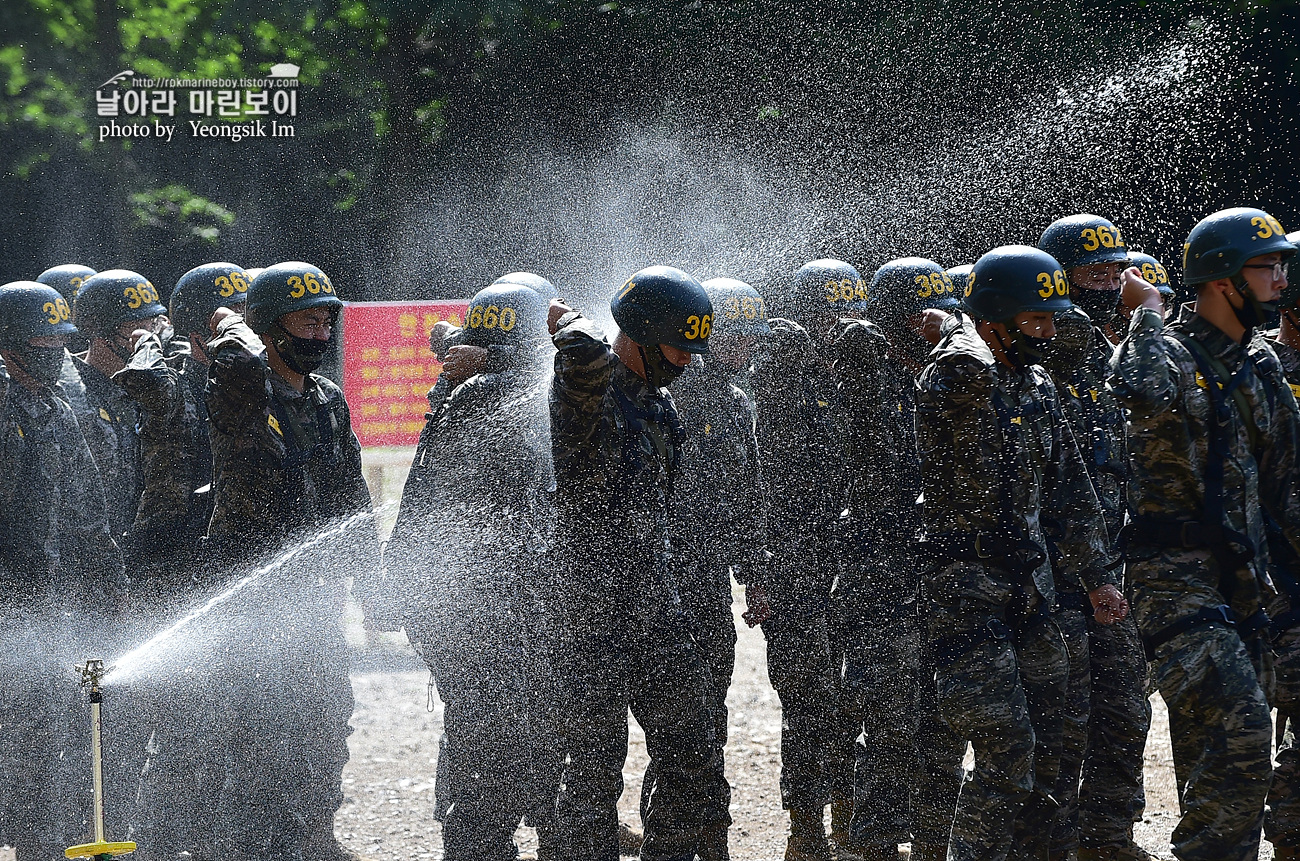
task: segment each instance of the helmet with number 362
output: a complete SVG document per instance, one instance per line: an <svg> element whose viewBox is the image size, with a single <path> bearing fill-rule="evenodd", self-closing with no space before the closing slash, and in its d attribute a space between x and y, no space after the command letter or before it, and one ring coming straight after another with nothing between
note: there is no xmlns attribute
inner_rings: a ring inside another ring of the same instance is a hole
<svg viewBox="0 0 1300 861"><path fill-rule="evenodd" d="M1110 221L1100 216L1085 213L1059 219L1048 226L1040 237L1038 247L1052 256L1066 269L1099 264L1112 264L1127 265L1127 247L1119 229Z"/></svg>
<svg viewBox="0 0 1300 861"><path fill-rule="evenodd" d="M1281 224L1269 213L1255 208L1239 207L1219 211L1204 218L1192 229L1184 246L1183 264L1185 285L1194 286L1239 274L1244 264L1251 258L1279 251L1284 259L1294 256L1298 246L1289 240Z"/></svg>
<svg viewBox="0 0 1300 861"><path fill-rule="evenodd" d="M236 264L224 262L202 264L186 272L178 281L170 297L169 316L175 331L182 335L207 333L211 316L219 307L226 307L237 312L243 312L250 280L247 272Z"/></svg>
<svg viewBox="0 0 1300 861"><path fill-rule="evenodd" d="M328 307L336 319L343 306L329 278L318 268L308 263L292 261L279 263L262 270L248 286L247 295L246 322L256 334L267 334L280 317L293 312L319 307Z"/></svg>
<svg viewBox="0 0 1300 861"><path fill-rule="evenodd" d="M161 303L157 290L144 276L130 270L114 269L95 274L83 282L72 305L76 328L88 336L112 339L121 324L166 314L167 310Z"/></svg>
<svg viewBox="0 0 1300 861"><path fill-rule="evenodd" d="M713 336L729 335L762 337L770 334L766 304L756 289L743 281L727 277L718 277L705 281L702 285L709 296L714 309L713 324Z"/></svg>
<svg viewBox="0 0 1300 861"><path fill-rule="evenodd" d="M472 297L464 323L462 345L485 347L499 345L540 343L546 339L547 299L530 287L514 283L500 282L481 290Z"/></svg>
<svg viewBox="0 0 1300 861"><path fill-rule="evenodd" d="M1040 249L1022 245L1011 245L995 248L985 254L976 262L961 306L974 317L993 323L1008 323L1021 312L1041 312L1054 313L1072 309L1068 281L1059 262Z"/></svg>

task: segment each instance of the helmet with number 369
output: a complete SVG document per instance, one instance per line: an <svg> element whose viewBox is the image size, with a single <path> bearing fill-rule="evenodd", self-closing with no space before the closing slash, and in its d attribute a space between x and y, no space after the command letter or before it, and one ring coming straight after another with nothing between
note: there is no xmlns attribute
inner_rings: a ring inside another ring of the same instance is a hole
<svg viewBox="0 0 1300 861"><path fill-rule="evenodd" d="M86 279L78 291L73 306L74 319L77 329L88 336L111 339L122 324L166 314L167 310L161 303L157 290L144 276L129 270L115 269L98 273Z"/></svg>
<svg viewBox="0 0 1300 861"><path fill-rule="evenodd" d="M530 287L508 282L498 282L480 291L471 298L463 329L462 345L485 347L498 345L538 343L546 340L547 299Z"/></svg>
<svg viewBox="0 0 1300 861"><path fill-rule="evenodd" d="M343 306L329 278L318 268L308 263L293 261L276 264L261 271L247 288L246 322L256 334L267 334L279 318L287 314L316 307L327 307L336 319Z"/></svg>
<svg viewBox="0 0 1300 861"><path fill-rule="evenodd" d="M242 314L250 281L247 271L235 264L224 262L202 264L188 271L180 278L170 296L169 317L176 332L182 335L207 332L210 318L219 307L226 307Z"/></svg>

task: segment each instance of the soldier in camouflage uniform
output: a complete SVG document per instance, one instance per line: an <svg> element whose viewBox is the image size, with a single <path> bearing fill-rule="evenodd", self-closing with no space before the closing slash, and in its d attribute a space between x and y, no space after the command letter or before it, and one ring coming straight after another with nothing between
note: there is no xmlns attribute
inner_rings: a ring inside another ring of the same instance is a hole
<svg viewBox="0 0 1300 861"><path fill-rule="evenodd" d="M780 785L783 805L789 811L791 828L785 856L788 861L830 861L823 819L825 805L832 803L832 829L846 834L852 813L854 744L838 704L844 642L832 616L831 593L839 563L835 537L843 504L842 437L836 424L836 383L832 372L834 327L839 317L865 308L866 285L850 264L831 259L809 262L795 275L792 306L806 324L780 318L769 320L771 334L757 344L750 381L756 410L760 461L774 466L764 471L764 494L769 506L768 543L774 562L753 598L767 643L767 669L782 706L781 765Z"/></svg>
<svg viewBox="0 0 1300 861"><path fill-rule="evenodd" d="M694 278L668 266L639 271L618 292L610 305L621 331L610 345L595 324L556 300L547 319L557 351L550 400L552 450L557 489L556 594L566 639L560 676L566 686L562 723L563 748L568 756L557 806L558 857L571 861L614 861L618 854L617 801L621 792L629 706L644 730L655 786L644 814L643 859L691 861L710 830L727 827L729 792L718 763L721 753L706 700L707 674L667 572L668 507L683 441L682 425L665 385L680 375L692 352L705 352L713 316L708 296Z"/></svg>
<svg viewBox="0 0 1300 861"><path fill-rule="evenodd" d="M36 277L35 281L55 288L65 299L69 307L73 307L76 295L82 283L96 273L94 269L78 264L64 264L51 267ZM75 390L80 388L79 378L71 355L78 353L83 353L89 348L89 342L85 335L78 332L68 336L68 350L65 356L65 363L60 383L65 390ZM75 413L79 408L79 404L72 402Z"/></svg>
<svg viewBox="0 0 1300 861"><path fill-rule="evenodd" d="M1166 321L1176 308L1175 293L1167 269L1160 261L1151 255L1129 249L1128 256L1128 266L1137 267L1144 280L1156 286L1162 300L1163 313ZM1121 305L1120 312L1127 316L1128 310Z"/></svg>
<svg viewBox="0 0 1300 861"><path fill-rule="evenodd" d="M553 646L548 630L550 597L541 578L548 520L546 491L551 482L549 432L545 391L546 300L528 287L505 285L482 290L472 298L461 343L474 347L511 346L511 365L501 372L478 374L458 383L442 377L430 392L430 408L386 554L389 600L405 605L401 614L408 635L430 667L445 706L443 739L438 776L448 808L443 821L443 843L448 861L489 861L517 857L513 836L521 818L553 804L558 786L547 684L552 675L543 658ZM537 823L542 857L552 857L550 817Z"/></svg>
<svg viewBox="0 0 1300 861"><path fill-rule="evenodd" d="M1049 615L1056 593L1044 532L1049 519L1062 525L1056 540L1061 570L1079 577L1109 616L1123 615L1128 608L1105 567L1106 536L1099 505L1051 380L1037 364L1054 331L1052 314L1071 308L1065 274L1049 255L1022 245L991 250L976 263L963 300L967 316L946 320L943 337L921 377L917 406L917 432L923 467L925 549L930 565L922 580L940 709L953 732L975 745L975 771L962 787L950 838L949 859L1002 859L1014 845L1018 856L1045 858L1055 804L1050 796L1058 776L1067 660L1061 634Z"/></svg>
<svg viewBox="0 0 1300 861"><path fill-rule="evenodd" d="M837 840L840 856L895 861L898 845L910 839L909 785L916 768L915 745L921 656L917 609L920 470L914 431L915 378L930 348L917 331L927 307L956 307L951 280L936 263L916 257L887 262L873 277L869 290L871 322L841 318L834 329L835 363L846 475L848 523L835 598L843 609L840 623L844 646L842 704L847 726L841 737L858 738L853 815L847 834ZM949 807L938 843L946 843L952 811Z"/></svg>
<svg viewBox="0 0 1300 861"><path fill-rule="evenodd" d="M0 607L0 653L6 690L0 705L0 842L16 847L18 861L46 861L83 836L82 825L89 818L89 751L84 746L87 716L69 670L74 660L85 657L91 643L102 643L103 628L125 592L126 580L120 555L109 533L103 488L89 448L67 403L56 393L68 335L73 331L68 304L53 288L33 282L16 282L0 287L0 525L0 585L5 599Z"/></svg>
<svg viewBox="0 0 1300 861"><path fill-rule="evenodd" d="M210 319L219 306L243 313L248 274L234 263L204 263L182 275L170 296L169 314L173 335L148 333L138 338L130 362L112 378L138 406L142 496L130 535L137 588L147 614L160 621L186 608L216 577L200 545L211 514L212 458L204 396L209 358L203 346L211 336ZM146 690L147 703L135 711L140 723L152 731L148 762L141 781L138 819L132 826L141 851L163 858L209 846L215 809L212 800L219 795L224 778L227 729L204 705L229 683L196 660L185 675L185 684Z"/></svg>
<svg viewBox="0 0 1300 861"><path fill-rule="evenodd" d="M279 861L331 861L351 856L333 838L333 816L342 802L341 771L348 758L347 738L353 702L342 626L346 573L363 582L377 566L377 535L368 517L371 501L361 469L360 450L341 389L315 372L327 352L342 305L325 273L310 264L290 261L264 269L247 289L247 321L223 308L216 313L216 336L203 348L211 358L206 396L213 457L214 508L207 540L229 576L235 576L343 520L354 526L324 554L318 551L266 573L265 598L247 610L233 658L245 675L232 696L233 730L217 834L231 845L217 845L222 853Z"/></svg>
<svg viewBox="0 0 1300 861"><path fill-rule="evenodd" d="M1180 777L1183 816L1172 836L1173 849L1178 859L1255 859L1270 776L1271 721L1261 675L1268 668L1261 634L1268 621L1263 608L1267 560L1266 515L1275 521L1293 547L1300 535L1294 483L1296 435L1300 416L1274 353L1250 333L1263 322L1286 280L1282 263L1296 251L1275 219L1259 209L1224 210L1202 220L1189 235L1184 251L1184 281L1198 290L1195 306L1185 306L1177 319L1164 328L1160 293L1131 268L1124 273L1123 300L1132 313L1128 334L1112 360L1108 385L1129 412L1132 477L1129 487L1131 518L1122 535L1129 589L1154 683L1168 706L1176 769Z"/></svg>
<svg viewBox="0 0 1300 861"><path fill-rule="evenodd" d="M1132 829L1144 806L1143 757L1151 710L1145 692L1145 660L1133 618L1100 625L1082 583L1060 571L1056 620L1063 632L1070 660L1070 675L1064 711L1065 731L1060 780L1054 794L1060 806L1053 831L1052 854L1063 859L1076 849L1082 861L1098 859L1145 859L1147 854L1133 842ZM1053 378L1106 519L1108 537L1116 541L1125 518L1128 461L1125 411L1104 386L1114 348L1098 324L1115 320L1119 303L1119 275L1130 260L1119 229L1102 217L1084 214L1060 219L1047 227L1038 244L1065 267L1075 308L1056 315L1056 333L1043 363ZM1117 569L1123 561L1114 547L1106 564Z"/></svg>

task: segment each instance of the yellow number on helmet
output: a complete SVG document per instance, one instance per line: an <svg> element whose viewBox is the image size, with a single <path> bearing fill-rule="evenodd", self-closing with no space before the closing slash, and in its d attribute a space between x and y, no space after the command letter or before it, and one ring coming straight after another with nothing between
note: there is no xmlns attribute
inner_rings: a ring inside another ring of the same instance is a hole
<svg viewBox="0 0 1300 861"><path fill-rule="evenodd" d="M85 281L84 277L80 276L76 276L70 279L70 284L74 289L74 296L76 291L81 285Z"/></svg>
<svg viewBox="0 0 1300 861"><path fill-rule="evenodd" d="M858 279L856 283L855 295L858 300L863 301L869 301L869 294L867 282L863 279Z"/></svg>
<svg viewBox="0 0 1300 861"><path fill-rule="evenodd" d="M70 307L65 299L61 297L55 301L59 312L60 320L67 321L71 319L72 312Z"/></svg>
<svg viewBox="0 0 1300 861"><path fill-rule="evenodd" d="M1140 270L1143 278L1150 283L1154 284L1158 283L1156 271L1150 263L1144 263Z"/></svg>
<svg viewBox="0 0 1300 861"><path fill-rule="evenodd" d="M335 290L330 279L322 272L320 280L322 285L322 292L330 294L334 294Z"/></svg>
<svg viewBox="0 0 1300 861"><path fill-rule="evenodd" d="M213 285L219 288L218 293L220 297L225 298L233 296L236 288L229 277L224 275L216 277Z"/></svg>
<svg viewBox="0 0 1300 861"><path fill-rule="evenodd" d="M470 328L479 328L482 323L482 308L477 306L472 308L467 321Z"/></svg>
<svg viewBox="0 0 1300 861"><path fill-rule="evenodd" d="M687 318L686 323L689 328L685 331L684 336L688 339L692 340L697 339L700 335L700 330L701 322L699 316L692 315Z"/></svg>
<svg viewBox="0 0 1300 861"><path fill-rule="evenodd" d="M305 295L306 289L302 278L298 276L288 276L287 283L290 288L290 297L296 299L301 298Z"/></svg>
<svg viewBox="0 0 1300 861"><path fill-rule="evenodd" d="M507 332L512 330L516 324L517 318L516 312L512 307L506 306L501 309L499 316L499 320L498 327L503 331Z"/></svg>
<svg viewBox="0 0 1300 861"><path fill-rule="evenodd" d="M1089 251L1096 251L1100 246L1097 230L1093 228L1084 228L1081 233L1081 237L1084 241L1084 250Z"/></svg>
<svg viewBox="0 0 1300 861"><path fill-rule="evenodd" d="M309 272L304 274L303 279L307 292L314 294L318 294L321 292L322 286L312 273Z"/></svg>
<svg viewBox="0 0 1300 861"><path fill-rule="evenodd" d="M248 288L248 282L245 276L233 271L230 275L230 279L236 291L240 293L246 293Z"/></svg>
<svg viewBox="0 0 1300 861"><path fill-rule="evenodd" d="M1121 230L1116 226L1113 230L1115 247L1125 247L1125 243L1122 237Z"/></svg>
<svg viewBox="0 0 1300 861"><path fill-rule="evenodd" d="M756 301L751 297L744 297L741 303L742 312L745 319L752 320L757 318L759 313Z"/></svg>
<svg viewBox="0 0 1300 861"><path fill-rule="evenodd" d="M47 315L48 322L52 325L56 325L60 322L59 317L59 310L54 302L45 302L42 309Z"/></svg>
<svg viewBox="0 0 1300 861"><path fill-rule="evenodd" d="M1054 287L1051 273L1042 272L1037 275L1037 281L1044 286L1038 291L1038 295L1044 299L1050 299L1054 292ZM971 292L968 285L967 292L967 296Z"/></svg>
<svg viewBox="0 0 1300 861"><path fill-rule="evenodd" d="M703 316L701 323L701 337L707 339L711 333L711 315L707 314Z"/></svg>
<svg viewBox="0 0 1300 861"><path fill-rule="evenodd" d="M625 297L635 288L635 281L628 281L625 285L617 297L621 299Z"/></svg>
<svg viewBox="0 0 1300 861"><path fill-rule="evenodd" d="M482 319L484 328L494 328L498 322L499 308L495 305L489 305L484 309Z"/></svg>
<svg viewBox="0 0 1300 861"><path fill-rule="evenodd" d="M1266 218L1257 216L1251 218L1251 224L1259 228L1256 234L1257 238L1265 239L1274 235L1274 231L1273 227Z"/></svg>
<svg viewBox="0 0 1300 861"><path fill-rule="evenodd" d="M126 297L128 307L132 309L137 309L141 307L144 301L137 287L133 286L124 288L123 293L125 299Z"/></svg>
<svg viewBox="0 0 1300 861"><path fill-rule="evenodd" d="M1059 269L1054 272L1055 286L1055 292L1061 296L1069 296L1069 283L1063 271Z"/></svg>
<svg viewBox="0 0 1300 861"><path fill-rule="evenodd" d="M734 320L740 318L740 300L736 297L728 297L724 302L724 308L727 319Z"/></svg>
<svg viewBox="0 0 1300 861"><path fill-rule="evenodd" d="M914 283L918 285L915 292L918 298L929 298L933 292L933 286L931 280L928 275L922 274L914 277Z"/></svg>
<svg viewBox="0 0 1300 861"><path fill-rule="evenodd" d="M1114 248L1116 245L1116 240L1114 236L1108 228L1104 226L1097 227L1097 235L1100 242L1101 246L1108 248Z"/></svg>

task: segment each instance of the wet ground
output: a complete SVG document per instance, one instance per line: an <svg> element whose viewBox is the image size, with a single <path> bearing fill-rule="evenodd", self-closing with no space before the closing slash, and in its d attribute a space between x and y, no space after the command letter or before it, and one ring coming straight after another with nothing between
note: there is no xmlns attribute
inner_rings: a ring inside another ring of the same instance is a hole
<svg viewBox="0 0 1300 861"><path fill-rule="evenodd" d="M442 858L440 827L432 818L438 734L441 727L441 704L428 696L427 675L404 646L389 640L365 650L352 676L356 702L351 741L352 759L344 773L346 801L337 819L337 830L344 844L374 861ZM727 773L733 788L731 854L736 861L774 861L783 855L786 828L778 791L780 719L779 702L767 679L762 633L747 628L737 617L739 636L736 669L730 693L730 738L726 749ZM1135 831L1139 842L1157 858L1172 858L1168 838L1178 819L1166 715L1158 696L1153 701L1155 716L1146 754L1147 812ZM625 791L620 805L623 822L639 825L636 810L646 757L643 734L633 720L629 732L629 757L624 769ZM531 830L521 827L518 837L522 851L536 849ZM1271 858L1267 843L1261 858Z"/></svg>

